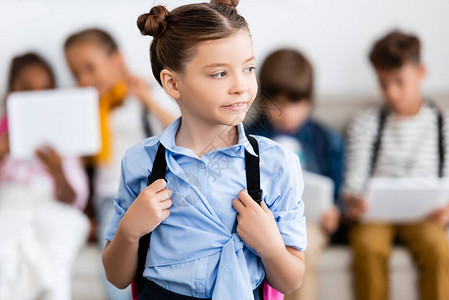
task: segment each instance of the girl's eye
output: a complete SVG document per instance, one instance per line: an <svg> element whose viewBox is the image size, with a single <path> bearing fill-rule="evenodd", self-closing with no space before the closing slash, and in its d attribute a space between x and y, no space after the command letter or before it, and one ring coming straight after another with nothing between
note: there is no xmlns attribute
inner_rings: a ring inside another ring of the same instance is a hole
<svg viewBox="0 0 449 300"><path fill-rule="evenodd" d="M210 75L214 78L223 78L226 74L226 72L225 71L221 71L221 72L213 74L214 75Z"/></svg>
<svg viewBox="0 0 449 300"><path fill-rule="evenodd" d="M252 66L245 68L245 70L248 74L249 73L253 72L256 68L253 66Z"/></svg>

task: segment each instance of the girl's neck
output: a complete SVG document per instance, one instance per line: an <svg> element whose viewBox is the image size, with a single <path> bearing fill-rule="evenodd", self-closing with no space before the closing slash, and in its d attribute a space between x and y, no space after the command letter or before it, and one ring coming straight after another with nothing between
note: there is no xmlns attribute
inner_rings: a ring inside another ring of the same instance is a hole
<svg viewBox="0 0 449 300"><path fill-rule="evenodd" d="M198 121L198 119L190 119L182 117L181 124L175 138L175 144L178 146L190 149L200 158L205 154L216 148L220 148L229 147L238 143L238 131L237 126L233 126L213 124L206 121Z"/></svg>

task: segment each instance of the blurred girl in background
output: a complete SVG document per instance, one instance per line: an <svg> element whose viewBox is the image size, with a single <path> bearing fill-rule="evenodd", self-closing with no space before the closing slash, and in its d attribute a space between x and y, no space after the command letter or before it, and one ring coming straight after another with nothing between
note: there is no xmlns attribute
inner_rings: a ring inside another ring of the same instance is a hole
<svg viewBox="0 0 449 300"><path fill-rule="evenodd" d="M173 121L174 117L156 103L151 95L149 86L141 79L129 73L122 54L113 38L105 31L98 29L87 29L70 35L65 42L65 54L67 62L78 85L83 86L93 86L98 90L100 97L100 121L102 141L101 151L94 157L89 159L89 163L93 169L93 203L98 230L97 235L100 246L103 250L105 243L103 235L112 217L114 208L113 202L120 179L121 159L125 151L133 145L150 136L158 134ZM109 299L131 299L130 290L119 290L107 282L102 269L104 282Z"/></svg>
<svg viewBox="0 0 449 300"><path fill-rule="evenodd" d="M89 228L87 219L82 211L86 205L88 196L88 181L80 160L74 157L63 157L54 149L47 144L35 150L36 160L18 160L9 155L8 123L6 114L0 120L0 299L70 299L71 295L70 286L71 268L78 252L85 242ZM55 88L55 80L52 69L46 61L34 52L15 57L12 61L8 83L8 92L35 91Z"/></svg>

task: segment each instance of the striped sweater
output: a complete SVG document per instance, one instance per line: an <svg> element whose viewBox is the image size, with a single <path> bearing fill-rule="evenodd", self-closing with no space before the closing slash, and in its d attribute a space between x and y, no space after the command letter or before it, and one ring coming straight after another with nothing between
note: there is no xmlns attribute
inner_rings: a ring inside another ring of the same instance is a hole
<svg viewBox="0 0 449 300"><path fill-rule="evenodd" d="M377 177L437 177L439 165L438 136L438 119L436 109L423 103L419 112L411 117L399 117L390 112L386 117L382 134L382 142L378 154L377 161L374 167L372 176ZM378 134L379 118L381 106L369 108L353 118L348 129L348 139L345 182L343 188L343 193L360 195L364 193L370 174L371 159L374 148L374 142ZM443 171L443 176L449 176L449 132L449 116L443 115L443 133L445 149L445 161Z"/></svg>

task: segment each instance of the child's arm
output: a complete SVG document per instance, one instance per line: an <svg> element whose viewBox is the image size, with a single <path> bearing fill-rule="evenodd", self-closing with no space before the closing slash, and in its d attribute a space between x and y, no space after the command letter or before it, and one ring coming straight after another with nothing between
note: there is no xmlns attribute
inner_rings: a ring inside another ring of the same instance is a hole
<svg viewBox="0 0 449 300"><path fill-rule="evenodd" d="M287 246L274 253L272 257L262 257L262 261L265 269L268 283L275 289L285 294L287 294L295 290L300 286L305 270L305 263L304 252L295 249Z"/></svg>
<svg viewBox="0 0 449 300"><path fill-rule="evenodd" d="M152 111L159 120L165 129L170 124L175 120L175 116L169 113L164 109L156 102L152 99L150 92L150 88L147 83L143 80L139 78L129 75L128 78L130 93L137 97L145 106L149 111Z"/></svg>
<svg viewBox="0 0 449 300"><path fill-rule="evenodd" d="M266 271L267 280L272 287L283 293L288 293L298 288L301 284L305 269L304 256L303 252L297 250L290 247L286 247L283 240L271 211L262 200L260 206L251 198L246 190L239 192L239 198L233 201L233 206L238 212L237 219L238 223L237 232L242 239L252 248L258 253L261 258Z"/></svg>
<svg viewBox="0 0 449 300"><path fill-rule="evenodd" d="M2 161L5 156L9 153L9 144L8 127L7 118L5 114L0 120L0 162Z"/></svg>
<svg viewBox="0 0 449 300"><path fill-rule="evenodd" d="M0 134L0 162L2 162L4 158L9 152L9 142L8 133L2 133L4 134Z"/></svg>
<svg viewBox="0 0 449 300"><path fill-rule="evenodd" d="M164 220L169 216L170 212L168 208L173 204L170 199L171 195L171 191L165 188L166 184L165 180L159 179L142 191L126 212L120 222L115 235L111 242L107 243L102 257L107 279L115 286L122 289L127 287L133 281L137 267L137 263L139 238L152 231Z"/></svg>

